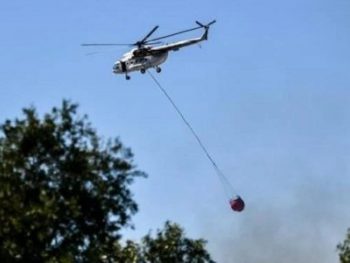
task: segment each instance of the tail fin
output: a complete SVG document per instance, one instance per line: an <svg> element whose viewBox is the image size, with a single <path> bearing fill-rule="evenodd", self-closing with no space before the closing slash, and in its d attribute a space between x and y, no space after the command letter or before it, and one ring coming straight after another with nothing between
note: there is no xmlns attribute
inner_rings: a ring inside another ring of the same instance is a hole
<svg viewBox="0 0 350 263"><path fill-rule="evenodd" d="M205 31L201 37L201 40L207 40L208 38L208 29L205 29Z"/></svg>

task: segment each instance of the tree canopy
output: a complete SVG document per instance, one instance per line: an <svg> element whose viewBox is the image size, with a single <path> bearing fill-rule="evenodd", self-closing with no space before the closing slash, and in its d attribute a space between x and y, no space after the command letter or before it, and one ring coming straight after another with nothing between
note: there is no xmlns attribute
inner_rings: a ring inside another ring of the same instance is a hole
<svg viewBox="0 0 350 263"><path fill-rule="evenodd" d="M191 263L213 262L210 257L209 253L204 249L206 241L202 239L193 240L186 237L183 229L179 225L172 223L166 222L163 230L158 230L156 237L152 237L151 233L144 237L142 241L142 249L143 257L149 262L159 263L164 262L174 263L178 262Z"/></svg>
<svg viewBox="0 0 350 263"><path fill-rule="evenodd" d="M205 248L206 241L202 239L191 239L186 237L183 229L178 224L167 221L163 229L157 231L157 232L154 238L150 233L143 237L140 244L129 240L126 243L124 247L119 247L118 253L119 257L119 262L126 262L145 263L149 262L156 263L202 263L212 263L214 262Z"/></svg>
<svg viewBox="0 0 350 263"><path fill-rule="evenodd" d="M135 167L131 150L125 147L118 138L105 140L93 129L86 116L80 116L77 111L78 105L64 100L61 107L53 109L41 118L34 107L24 108L22 117L14 120L6 120L0 127L0 262L136 262L212 262L208 253L204 248L205 241L186 238L183 231L178 225L167 222L163 231L160 230L155 238L148 234L139 244L133 241L121 242L120 230L131 225L131 216L137 212L138 208L129 187L137 177L147 176Z"/></svg>
<svg viewBox="0 0 350 263"><path fill-rule="evenodd" d="M345 240L337 246L337 247L339 254L340 262L343 263L350 263L350 227L347 232L347 234Z"/></svg>
<svg viewBox="0 0 350 263"><path fill-rule="evenodd" d="M77 113L77 105L64 100L61 108L54 108L41 120L34 108L23 109L24 117L13 121L8 120L1 126L0 149L0 255L2 259L22 259L37 261L55 258L60 261L64 258L75 260L84 260L90 253L108 255L112 253L114 243L120 238L118 231L129 223L131 217L137 210L137 206L128 187L136 177L145 175L133 166L131 151L123 146L118 139L103 141L89 123L86 116L79 117Z"/></svg>

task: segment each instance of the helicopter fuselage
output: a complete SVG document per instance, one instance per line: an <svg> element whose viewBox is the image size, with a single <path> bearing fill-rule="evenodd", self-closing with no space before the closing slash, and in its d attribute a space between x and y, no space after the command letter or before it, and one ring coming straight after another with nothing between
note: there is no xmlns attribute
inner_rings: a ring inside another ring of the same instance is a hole
<svg viewBox="0 0 350 263"><path fill-rule="evenodd" d="M137 49L132 49L132 50L124 54L120 60L116 61L113 67L113 73L118 74L126 74L130 72L136 71L140 71L143 73L149 68L158 68L159 65L165 62L168 56L168 51L164 51L153 54L147 54L147 50L143 53L137 53L141 50Z"/></svg>

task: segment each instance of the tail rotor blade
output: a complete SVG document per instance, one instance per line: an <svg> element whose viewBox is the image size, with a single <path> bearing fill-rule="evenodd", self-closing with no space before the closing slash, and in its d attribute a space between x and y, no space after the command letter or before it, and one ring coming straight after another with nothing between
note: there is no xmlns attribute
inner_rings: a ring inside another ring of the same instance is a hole
<svg viewBox="0 0 350 263"><path fill-rule="evenodd" d="M205 25L199 22L200 21L195 21L196 23L197 24L201 27L205 28L209 28L212 24L216 23L216 20L214 20L209 23Z"/></svg>
<svg viewBox="0 0 350 263"><path fill-rule="evenodd" d="M215 20L211 21L211 22L207 24L208 27L213 24L216 23L216 20Z"/></svg>
<svg viewBox="0 0 350 263"><path fill-rule="evenodd" d="M194 21L197 22L195 23L202 27L205 27L203 24L198 21Z"/></svg>

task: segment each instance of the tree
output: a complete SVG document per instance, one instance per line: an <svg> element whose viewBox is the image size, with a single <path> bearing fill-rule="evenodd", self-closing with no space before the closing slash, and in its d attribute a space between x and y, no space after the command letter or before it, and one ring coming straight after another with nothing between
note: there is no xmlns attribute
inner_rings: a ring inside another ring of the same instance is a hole
<svg viewBox="0 0 350 263"><path fill-rule="evenodd" d="M127 240L125 246L118 245L115 251L116 257L116 262L131 263L144 263L145 261L143 255L141 251L141 246L137 243L133 241Z"/></svg>
<svg viewBox="0 0 350 263"><path fill-rule="evenodd" d="M34 107L23 109L24 117L13 121L7 120L0 129L0 262L100 262L102 257L113 259L120 235L118 230L130 224L130 218L137 210L137 206L128 187L136 177L145 176L143 172L136 170L131 151L122 144L118 139L103 141L89 123L86 116L79 117L77 113L77 105L64 100L60 108L54 108L40 120Z"/></svg>
<svg viewBox="0 0 350 263"><path fill-rule="evenodd" d="M163 230L158 230L155 238L148 234L138 243L129 240L122 246L120 230L130 225L131 216L136 213L138 208L129 187L136 177L146 177L145 173L136 169L131 151L122 144L119 139L111 139L104 141L91 126L86 116L80 117L77 112L78 106L68 101L63 101L62 106L39 118L35 108L25 108L23 118L7 121L0 127L0 262L47 262L51 263L92 262L123 262L127 263L166 262L193 262L198 263L213 262L204 247L206 242L202 239L194 240L185 237L184 232L178 225L167 222Z"/></svg>
<svg viewBox="0 0 350 263"><path fill-rule="evenodd" d="M186 237L183 229L179 225L167 221L165 224L164 229L158 230L156 236L154 237L150 234L143 237L141 243L139 244L133 241L127 240L124 247L120 246L116 249L117 256L117 262L132 263L211 263L215 263L211 258L209 254L205 249L206 240L200 239L190 239Z"/></svg>
<svg viewBox="0 0 350 263"><path fill-rule="evenodd" d="M135 250L137 251L141 251L141 257L144 261L140 262L145 262L160 263L164 262L171 263L176 263L180 262L185 263L206 263L204 262L212 263L214 262L205 248L206 241L202 239L190 239L186 237L183 229L178 225L167 221L163 230L158 230L156 237L152 237L151 234L146 235L143 239L140 247Z"/></svg>
<svg viewBox="0 0 350 263"><path fill-rule="evenodd" d="M339 244L338 244L337 248L339 253L340 262L343 263L350 263L350 227L347 232L347 234L345 239L343 243Z"/></svg>

